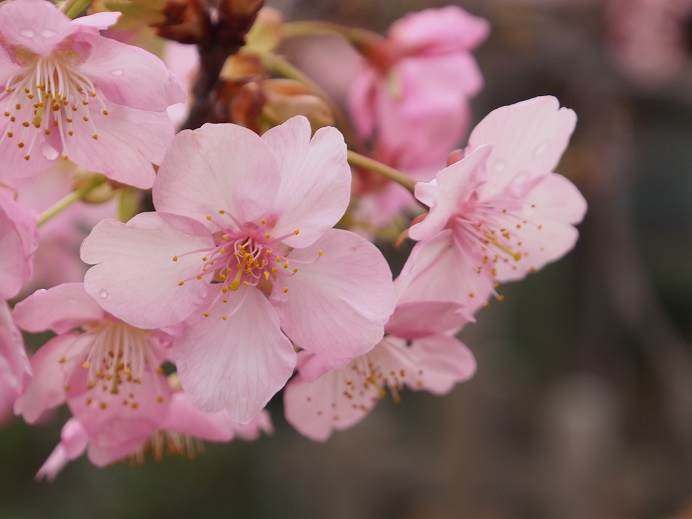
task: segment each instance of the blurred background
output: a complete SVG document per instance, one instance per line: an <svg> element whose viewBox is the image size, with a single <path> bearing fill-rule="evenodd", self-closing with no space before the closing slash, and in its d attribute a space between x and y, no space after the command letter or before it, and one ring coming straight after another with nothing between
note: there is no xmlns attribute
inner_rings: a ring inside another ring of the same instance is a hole
<svg viewBox="0 0 692 519"><path fill-rule="evenodd" d="M476 122L493 108L548 93L576 111L580 119L572 144L559 169L579 186L591 205L576 249L568 257L520 283L504 288L505 302L492 304L460 336L478 357L478 375L443 398L408 391L399 405L385 399L365 422L321 445L303 438L285 423L279 398L270 407L277 432L252 444L209 445L196 461L172 458L142 466L118 465L105 471L92 468L84 458L68 467L55 483L34 483L32 477L58 439L62 416L43 427L28 428L19 419L4 426L0 438L0 518L119 518L184 517L396 519L547 519L692 518L692 2L681 0L472 0L459 1L279 0L270 3L291 19L322 19L382 31L405 12L454 3L490 20L493 34L476 54L487 83L482 95L472 101ZM309 72L320 61L297 42L284 51ZM405 251L388 251L394 265L401 265Z"/></svg>

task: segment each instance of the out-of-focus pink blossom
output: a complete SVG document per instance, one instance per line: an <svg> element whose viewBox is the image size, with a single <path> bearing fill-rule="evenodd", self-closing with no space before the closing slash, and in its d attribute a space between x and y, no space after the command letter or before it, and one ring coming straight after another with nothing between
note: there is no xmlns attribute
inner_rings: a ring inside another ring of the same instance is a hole
<svg viewBox="0 0 692 519"><path fill-rule="evenodd" d="M487 36L489 28L485 20L475 17L458 7L448 7L441 9L431 9L410 15L398 21L391 27L388 38L374 45L369 54L367 63L354 82L349 97L349 107L359 132L363 138L374 137L380 146L400 156L403 163L443 163L448 152L457 145L467 128L470 114L468 100L479 92L483 83L481 74L471 53Z"/></svg>
<svg viewBox="0 0 692 519"><path fill-rule="evenodd" d="M234 420L244 423L252 420L293 373L296 360L292 341L306 350L335 359L351 358L369 350L382 339L385 323L395 304L390 270L381 253L371 243L350 232L331 229L343 215L348 204L351 180L343 137L335 128L321 128L311 140L311 126L305 117L296 117L261 136L237 125L206 125L199 130L181 132L176 138L158 174L152 193L157 213L142 213L126 224L106 220L97 225L82 247L82 260L95 266L86 274L85 287L107 311L140 328L159 328L186 321L186 330L172 348L183 388L195 403L208 412L228 408Z"/></svg>
<svg viewBox="0 0 692 519"><path fill-rule="evenodd" d="M38 248L34 254L33 273L29 282L25 284L20 294L27 295L40 288L48 288L62 283L82 281L87 266L79 259L79 248L83 240L94 225L104 218L113 217L116 213L117 199L100 204L77 203L66 209L57 217L42 225L38 234ZM13 185L17 192L17 202L39 214L73 191L77 168L70 161L59 161L52 169L32 178L15 180Z"/></svg>
<svg viewBox="0 0 692 519"><path fill-rule="evenodd" d="M154 178L153 163L159 164L173 136L173 126L166 112L168 106L186 99L183 90L158 58L142 49L101 36L99 31L115 23L118 13L104 13L70 20L53 3L40 0L10 0L0 5L0 79L5 86L0 102L1 119L0 152L5 163L0 178L24 177L44 171L53 162L61 157L67 157L84 169L102 173L114 180L142 188L150 188Z"/></svg>
<svg viewBox="0 0 692 519"><path fill-rule="evenodd" d="M336 430L344 430L361 421L388 392L397 400L402 389L425 390L435 394L447 394L456 384L472 378L476 368L475 360L469 349L452 335L468 320L459 304L440 302L406 303L399 306L388 323L384 339L371 351L335 369L318 356L302 353L299 364L299 374L288 384L284 394L284 404L287 421L308 438L323 442Z"/></svg>
<svg viewBox="0 0 692 519"><path fill-rule="evenodd" d="M172 41L167 41L163 57L166 64L171 72L178 80L183 87L188 96L191 96L193 83L199 68L199 54L196 46L177 43ZM189 107L189 98L187 101L173 105L168 108L168 114L176 127L180 127L188 115Z"/></svg>
<svg viewBox="0 0 692 519"><path fill-rule="evenodd" d="M686 25L692 16L692 0L607 0L606 6L613 52L626 73L639 82L653 85L674 79L690 60L686 29Z"/></svg>
<svg viewBox="0 0 692 519"><path fill-rule="evenodd" d="M559 107L558 101L551 97L541 97L492 111L473 131L463 159L441 171L432 182L416 184L416 197L431 209L425 218L409 228L409 237L420 242L414 248L398 280L402 289L416 294L414 301L457 301L465 306L467 314L472 315L493 293L495 283L519 279L561 257L574 246L579 232L573 227L583 219L587 203L574 185L563 176L553 173L575 127L576 117L573 111Z"/></svg>
<svg viewBox="0 0 692 519"><path fill-rule="evenodd" d="M8 299L14 297L28 281L32 275L33 265L33 256L37 247L36 216L32 211L14 201L14 193L4 186L0 185L0 300Z"/></svg>
<svg viewBox="0 0 692 519"><path fill-rule="evenodd" d="M249 441L257 439L262 432L269 434L273 432L268 412L263 411L256 420L244 426L233 424L227 412L205 413L198 410L182 392L176 392L171 397L166 416L157 429L147 438L138 443L129 445L126 450L113 451L108 444L99 443L100 436L90 435L88 429L75 417L67 421L61 432L61 440L36 475L36 479L54 480L68 462L76 459L86 452L90 461L96 466L103 467L127 458L137 462L142 461L149 451L158 461L165 455L177 455L195 458L201 450L202 442L226 443L237 437Z"/></svg>
<svg viewBox="0 0 692 519"><path fill-rule="evenodd" d="M24 347L22 336L13 321L10 309L6 302L0 300L0 423L4 422L11 414L12 405L23 389L31 373L29 362Z"/></svg>
<svg viewBox="0 0 692 519"><path fill-rule="evenodd" d="M40 348L31 358L31 366L35 375L15 403L15 412L22 415L28 423L34 423L47 411L67 401L71 411L85 429L92 443L112 455L117 456L145 440L165 419L171 396L171 389L160 368L166 357L166 348L170 343L170 337L161 332L141 330L126 324L105 313L85 292L81 283L71 283L39 291L15 306L14 319L18 326L29 332L54 331L57 335Z"/></svg>

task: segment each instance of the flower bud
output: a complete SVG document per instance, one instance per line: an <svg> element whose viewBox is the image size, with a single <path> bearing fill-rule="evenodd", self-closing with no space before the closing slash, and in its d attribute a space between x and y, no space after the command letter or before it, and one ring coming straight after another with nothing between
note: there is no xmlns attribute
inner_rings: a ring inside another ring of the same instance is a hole
<svg viewBox="0 0 692 519"><path fill-rule="evenodd" d="M97 205L105 203L111 200L116 194L119 186L118 186L106 181L97 187L90 190L87 194L82 197L82 202L89 204ZM76 176L74 180L74 191L85 187L93 183L100 175L92 173L84 173Z"/></svg>
<svg viewBox="0 0 692 519"><path fill-rule="evenodd" d="M259 13L256 21L246 38L246 47L254 51L261 52L270 52L276 49L281 41L282 35L281 33L284 20L282 14L275 9L268 7L264 7Z"/></svg>
<svg viewBox="0 0 692 519"><path fill-rule="evenodd" d="M218 9L218 23L216 29L216 40L229 47L242 47L245 43L245 37L252 27L260 10L264 4L264 0L221 0Z"/></svg>
<svg viewBox="0 0 692 519"><path fill-rule="evenodd" d="M167 0L162 9L163 21L151 25L157 28L158 35L164 38L187 44L198 44L208 40L212 30L212 26L208 8L205 0Z"/></svg>
<svg viewBox="0 0 692 519"><path fill-rule="evenodd" d="M280 124L297 115L303 115L309 119L313 129L333 125L334 117L328 104L304 85L298 81L287 79L268 79L261 82L262 90L266 99L262 114L264 119L272 126Z"/></svg>

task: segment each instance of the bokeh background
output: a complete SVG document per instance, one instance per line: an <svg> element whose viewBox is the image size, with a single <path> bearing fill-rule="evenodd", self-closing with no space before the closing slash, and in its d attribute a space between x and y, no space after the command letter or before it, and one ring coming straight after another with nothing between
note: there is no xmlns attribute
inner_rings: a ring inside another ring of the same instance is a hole
<svg viewBox="0 0 692 519"><path fill-rule="evenodd" d="M445 398L407 392L400 405L385 400L365 422L321 445L306 440L284 423L280 400L270 405L277 432L252 444L209 445L196 461L172 458L142 466L121 465L97 471L84 460L76 461L53 484L32 482L32 477L58 438L61 416L43 427L29 428L17 420L0 430L0 518L208 518L452 519L547 519L692 518L692 2L681 0L467 0L452 2L491 20L492 36L476 55L486 79L486 89L473 103L476 121L493 108L543 94L553 94L581 117L573 142L559 169L582 189L591 206L576 250L565 259L505 290L506 301L492 304L460 335L478 357L478 375ZM382 31L405 12L444 4L426 0L290 0L270 2L290 19L323 19ZM336 42L299 42L284 50L308 70L321 62L308 48L332 49ZM403 252L388 251L394 265L400 265Z"/></svg>

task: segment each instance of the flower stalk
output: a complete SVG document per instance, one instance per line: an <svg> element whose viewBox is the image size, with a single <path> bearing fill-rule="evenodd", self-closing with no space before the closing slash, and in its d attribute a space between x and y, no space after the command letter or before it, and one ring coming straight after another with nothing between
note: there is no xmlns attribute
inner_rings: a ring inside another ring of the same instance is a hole
<svg viewBox="0 0 692 519"><path fill-rule="evenodd" d="M375 173L395 182L399 184L414 194L416 181L408 177L403 173L387 165L350 150L348 152L348 162L353 166Z"/></svg>
<svg viewBox="0 0 692 519"><path fill-rule="evenodd" d="M69 0L63 5L62 10L65 14L67 16L72 19L76 18L86 11L90 4L91 4L91 0Z"/></svg>
<svg viewBox="0 0 692 519"><path fill-rule="evenodd" d="M40 215L37 222L39 226L43 225L58 215L71 206L80 201L97 188L103 185L106 181L105 177L98 176L94 178L86 184L67 195L45 211Z"/></svg>

